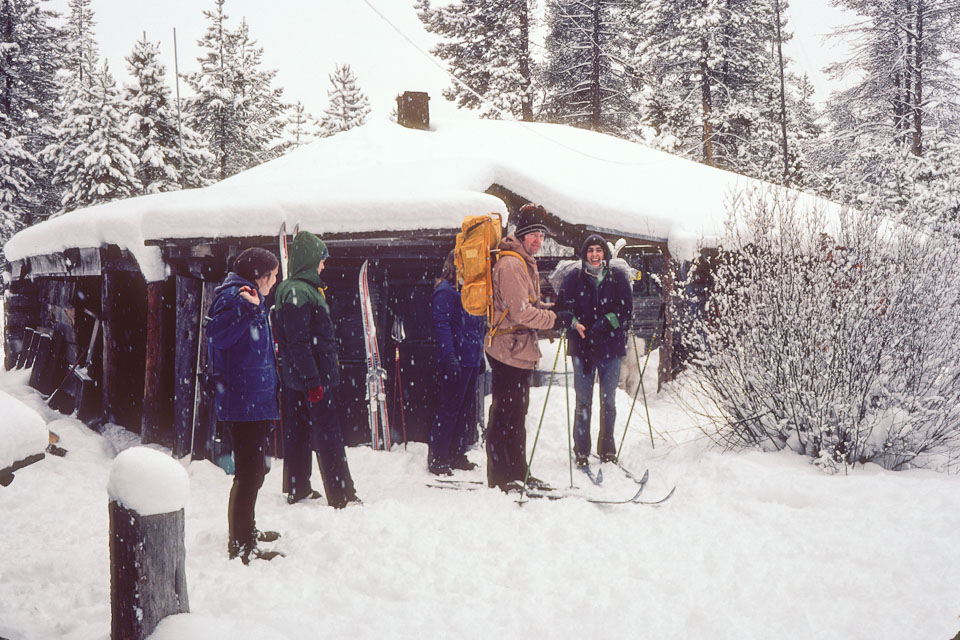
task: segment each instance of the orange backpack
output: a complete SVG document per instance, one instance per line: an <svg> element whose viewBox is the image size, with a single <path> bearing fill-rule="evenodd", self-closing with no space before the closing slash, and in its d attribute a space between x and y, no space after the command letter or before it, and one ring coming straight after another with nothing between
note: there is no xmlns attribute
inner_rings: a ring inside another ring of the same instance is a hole
<svg viewBox="0 0 960 640"><path fill-rule="evenodd" d="M502 218L498 212L487 215L471 216L464 219L461 232L457 235L454 253L458 279L461 283L461 301L464 309L472 315L486 316L493 326L493 308L492 269L495 255L512 255L522 260L520 255L511 251L495 252L500 242L502 233Z"/></svg>

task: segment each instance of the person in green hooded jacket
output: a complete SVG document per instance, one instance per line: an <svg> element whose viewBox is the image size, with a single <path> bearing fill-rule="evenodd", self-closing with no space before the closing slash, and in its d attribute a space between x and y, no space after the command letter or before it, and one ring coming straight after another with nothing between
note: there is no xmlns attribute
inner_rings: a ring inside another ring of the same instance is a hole
<svg viewBox="0 0 960 640"><path fill-rule="evenodd" d="M275 297L275 333L278 345L281 383L281 413L284 429L284 491L291 504L306 498L319 497L310 485L311 469L310 450L315 450L328 504L341 509L351 502L359 502L348 466L343 439L335 404L335 392L339 382L339 367L336 336L320 276L329 253L321 239L308 231L300 231L294 239L288 257L288 277L278 285Z"/></svg>

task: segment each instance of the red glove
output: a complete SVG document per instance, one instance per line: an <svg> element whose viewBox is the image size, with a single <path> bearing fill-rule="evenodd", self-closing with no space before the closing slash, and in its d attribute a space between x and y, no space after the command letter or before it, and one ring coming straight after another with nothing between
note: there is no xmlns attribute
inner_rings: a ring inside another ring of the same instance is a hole
<svg viewBox="0 0 960 640"><path fill-rule="evenodd" d="M308 390L308 398L309 402L314 403L320 402L323 398L324 392L322 385L319 385L315 387Z"/></svg>

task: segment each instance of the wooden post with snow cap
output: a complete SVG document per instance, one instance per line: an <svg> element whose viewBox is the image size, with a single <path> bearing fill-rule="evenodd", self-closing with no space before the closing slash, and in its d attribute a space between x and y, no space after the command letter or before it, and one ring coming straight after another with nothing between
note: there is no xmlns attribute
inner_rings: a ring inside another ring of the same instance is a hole
<svg viewBox="0 0 960 640"><path fill-rule="evenodd" d="M149 636L165 616L189 612L185 571L184 508L189 491L189 479L183 467L165 453L145 447L133 447L119 454L112 465L108 487L110 499L111 633L111 640L142 640Z"/></svg>

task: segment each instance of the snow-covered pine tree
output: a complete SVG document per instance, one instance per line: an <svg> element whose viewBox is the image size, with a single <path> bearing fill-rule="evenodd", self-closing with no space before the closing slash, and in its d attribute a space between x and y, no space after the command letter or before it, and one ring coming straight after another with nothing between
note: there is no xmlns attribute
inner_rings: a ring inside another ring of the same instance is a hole
<svg viewBox="0 0 960 640"><path fill-rule="evenodd" d="M141 186L136 174L137 158L131 149L136 145L124 122L121 95L106 63L90 77L91 86L80 86L57 133L57 141L43 152L54 168L53 182L62 186L64 190L61 200L63 212L132 196L141 193Z"/></svg>
<svg viewBox="0 0 960 640"><path fill-rule="evenodd" d="M249 36L249 29L244 21L236 32L227 27L228 16L224 11L225 0L215 0L215 9L203 11L209 25L198 44L203 53L198 59L201 70L185 76L195 95L187 101L188 125L200 135L213 158L206 172L207 177L220 180L258 164L269 158L274 144L282 129L281 113L283 106L280 100L282 90L269 87L277 71L259 69L263 52Z"/></svg>
<svg viewBox="0 0 960 640"><path fill-rule="evenodd" d="M358 86L356 77L352 71L349 64L338 64L329 76L331 87L327 92L329 102L320 121L322 137L328 137L364 124L370 112L369 102L366 96Z"/></svg>
<svg viewBox="0 0 960 640"><path fill-rule="evenodd" d="M319 123L316 118L307 112L302 102L298 100L288 111L286 121L285 134L288 142L287 149L295 149L307 144L319 136Z"/></svg>
<svg viewBox="0 0 960 640"><path fill-rule="evenodd" d="M255 166L275 157L274 147L282 143L281 138L285 124L284 113L287 106L282 100L283 89L271 87L278 70L262 69L263 48L258 46L256 41L250 37L249 26L246 20L241 20L239 27L232 35L232 64L230 68L230 86L236 107L236 112L242 133L234 152L242 164L240 170Z"/></svg>
<svg viewBox="0 0 960 640"><path fill-rule="evenodd" d="M64 31L51 23L58 17L56 13L42 8L36 0L0 1L0 228L0 244L21 227L31 225L47 215L46 203L51 199L49 175L37 157L52 140L50 133L57 120L55 107L59 89L56 74L63 61Z"/></svg>
<svg viewBox="0 0 960 640"><path fill-rule="evenodd" d="M632 83L629 59L635 44L630 39L624 0L555 0L547 6L548 35L546 41L547 62L544 71L544 82L547 92L545 111L548 119L568 123L598 131L627 136L631 128L636 105L631 101Z"/></svg>
<svg viewBox="0 0 960 640"><path fill-rule="evenodd" d="M28 169L37 166L37 157L23 149L21 136L6 137L6 134L0 134L0 242L4 242L30 221L29 207L31 191L35 183ZM6 117L0 117L0 127L6 123Z"/></svg>
<svg viewBox="0 0 960 640"><path fill-rule="evenodd" d="M778 96L778 74L771 44L777 38L773 4L766 0L652 0L637 5L632 13L639 43L633 66L643 82L642 117L659 145L709 164L747 173L756 173L757 152L746 145L760 132L777 130L768 121L779 109L771 100ZM760 158L768 153L763 142Z"/></svg>
<svg viewBox="0 0 960 640"><path fill-rule="evenodd" d="M434 9L428 0L417 0L415 7L427 30L440 36L441 40L431 51L446 62L450 73L457 78L443 93L444 97L462 107L479 110L482 117L494 118L509 117L530 121L535 120L535 64L530 51L531 32L533 28L532 0L459 0Z"/></svg>
<svg viewBox="0 0 960 640"><path fill-rule="evenodd" d="M95 81L94 76L98 66L99 54L94 28L97 24L92 6L92 0L69 0L68 4L70 11L65 28L68 34L66 49L66 58L64 66L73 78L80 82L90 85Z"/></svg>
<svg viewBox="0 0 960 640"><path fill-rule="evenodd" d="M822 166L817 159L823 151L820 145L820 137L823 132L822 113L813 101L814 87L806 73L798 78L793 78L793 88L788 93L787 99L788 127L788 135L791 141L792 185L802 188L808 187L817 191L826 197L830 197L830 193L825 193L821 189L832 189L829 178L818 169Z"/></svg>
<svg viewBox="0 0 960 640"><path fill-rule="evenodd" d="M126 124L134 141L131 149L138 159L137 176L145 194L174 190L184 187L204 186L205 182L199 174L207 153L200 148L201 143L196 133L186 126L178 127L176 106L171 100L171 92L165 81L166 68L159 60L159 45L148 41L145 32L125 61L135 84L125 87ZM183 136L182 157L184 171L181 176L181 159L180 128Z"/></svg>
<svg viewBox="0 0 960 640"><path fill-rule="evenodd" d="M857 141L855 146L884 144L887 139L909 146L914 155L922 155L928 133L943 131L954 138L960 131L960 106L956 98L960 85L960 69L955 65L960 52L960 38L957 26L960 21L960 3L950 0L835 0L835 4L858 14L862 19L837 31L837 36L850 38L855 46L850 59L830 66L830 72L841 78L852 72L859 78L854 85L836 94L831 100L833 112L842 116L834 128Z"/></svg>
<svg viewBox="0 0 960 640"><path fill-rule="evenodd" d="M228 59L231 42L231 35L226 22L229 17L224 11L225 0L215 0L215 10L203 10L203 16L209 21L203 37L196 43L203 53L198 59L201 70L184 76L195 95L187 100L186 113L186 123L201 136L208 151L212 154L213 160L204 172L212 180L223 179L240 170L230 162L230 154L235 143L241 134L233 97L228 77Z"/></svg>

